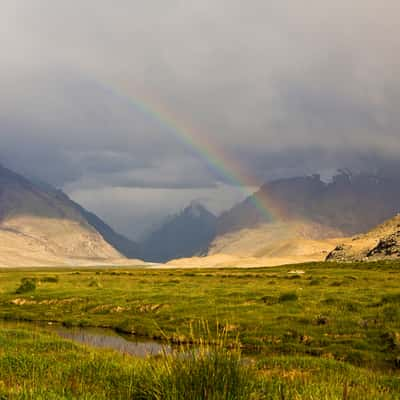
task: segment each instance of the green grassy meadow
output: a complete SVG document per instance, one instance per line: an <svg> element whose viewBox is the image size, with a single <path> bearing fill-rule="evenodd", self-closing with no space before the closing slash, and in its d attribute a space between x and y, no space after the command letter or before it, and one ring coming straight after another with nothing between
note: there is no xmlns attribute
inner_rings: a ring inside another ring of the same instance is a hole
<svg viewBox="0 0 400 400"><path fill-rule="evenodd" d="M0 269L0 321L56 322L68 326L87 326L108 327L123 333L183 344L185 352L156 358L139 359L111 351L85 347L60 338L35 325L15 328L3 327L0 331L0 399L60 398L185 399L400 399L400 262L349 264L319 263L281 267L249 269L94 269Z"/></svg>

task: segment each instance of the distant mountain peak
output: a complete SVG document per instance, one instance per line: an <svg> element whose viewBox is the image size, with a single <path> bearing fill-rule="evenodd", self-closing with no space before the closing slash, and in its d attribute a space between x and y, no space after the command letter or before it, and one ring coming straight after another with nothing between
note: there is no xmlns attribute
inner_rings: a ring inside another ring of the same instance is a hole
<svg viewBox="0 0 400 400"><path fill-rule="evenodd" d="M196 218L201 218L205 216L209 217L210 216L211 216L215 217L204 205L197 200L194 200L184 209L182 214Z"/></svg>
<svg viewBox="0 0 400 400"><path fill-rule="evenodd" d="M162 262L177 258L181 258L203 253L207 250L209 245L215 236L217 217L198 201L192 201L189 205L180 212L167 218L164 223L147 238L143 244L146 261L153 261Z"/></svg>

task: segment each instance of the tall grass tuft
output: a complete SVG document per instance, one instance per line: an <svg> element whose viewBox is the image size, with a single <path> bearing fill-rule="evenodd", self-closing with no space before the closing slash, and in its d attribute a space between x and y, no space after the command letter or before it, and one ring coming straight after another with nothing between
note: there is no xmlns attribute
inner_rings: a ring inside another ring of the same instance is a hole
<svg viewBox="0 0 400 400"><path fill-rule="evenodd" d="M192 400L249 399L254 389L254 384L256 380L255 372L251 365L243 360L241 356L239 339L234 342L228 340L228 333L226 328L217 324L215 334L212 333L207 323L202 323L203 334L196 336L191 328L192 342L199 342L197 346L189 345L181 345L173 354L166 354L156 363L150 360L146 375L142 377L138 390L134 397L135 399L164 400L190 399Z"/></svg>

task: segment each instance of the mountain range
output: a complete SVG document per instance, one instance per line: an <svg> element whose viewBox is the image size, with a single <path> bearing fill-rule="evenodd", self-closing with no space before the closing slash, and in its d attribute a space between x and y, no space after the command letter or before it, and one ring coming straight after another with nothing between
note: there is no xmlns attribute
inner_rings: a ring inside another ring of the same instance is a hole
<svg viewBox="0 0 400 400"><path fill-rule="evenodd" d="M398 232L387 233L379 248L375 233L359 236L399 212L400 198L400 178L395 174L353 174L348 171L339 171L330 182L325 182L317 175L277 180L265 184L253 195L217 217L198 202L194 202L177 214L171 216L142 243L136 243L114 231L107 223L69 198L65 193L45 183L28 179L0 165L0 266L68 265L125 262L129 259L142 259L153 262L169 262L174 265L242 265L251 264L268 265L297 262L323 260L328 256L333 259L360 259L359 255L351 255L360 242L353 237L349 246L347 238L357 234L363 243L368 241L368 249L362 250L362 258L369 254L377 257L381 254L378 250L397 240Z"/></svg>

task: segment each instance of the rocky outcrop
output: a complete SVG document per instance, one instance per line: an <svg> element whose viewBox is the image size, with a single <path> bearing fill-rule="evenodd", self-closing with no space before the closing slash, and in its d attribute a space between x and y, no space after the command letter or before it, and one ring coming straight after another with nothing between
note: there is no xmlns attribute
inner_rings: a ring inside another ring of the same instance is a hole
<svg viewBox="0 0 400 400"><path fill-rule="evenodd" d="M383 257L396 258L400 257L400 230L392 234L387 237L380 239L376 247L370 250L367 256L368 258Z"/></svg>
<svg viewBox="0 0 400 400"><path fill-rule="evenodd" d="M400 259L400 215L398 215L365 234L356 236L349 240L337 246L327 257L327 261L337 261L341 262L354 261L371 261Z"/></svg>

